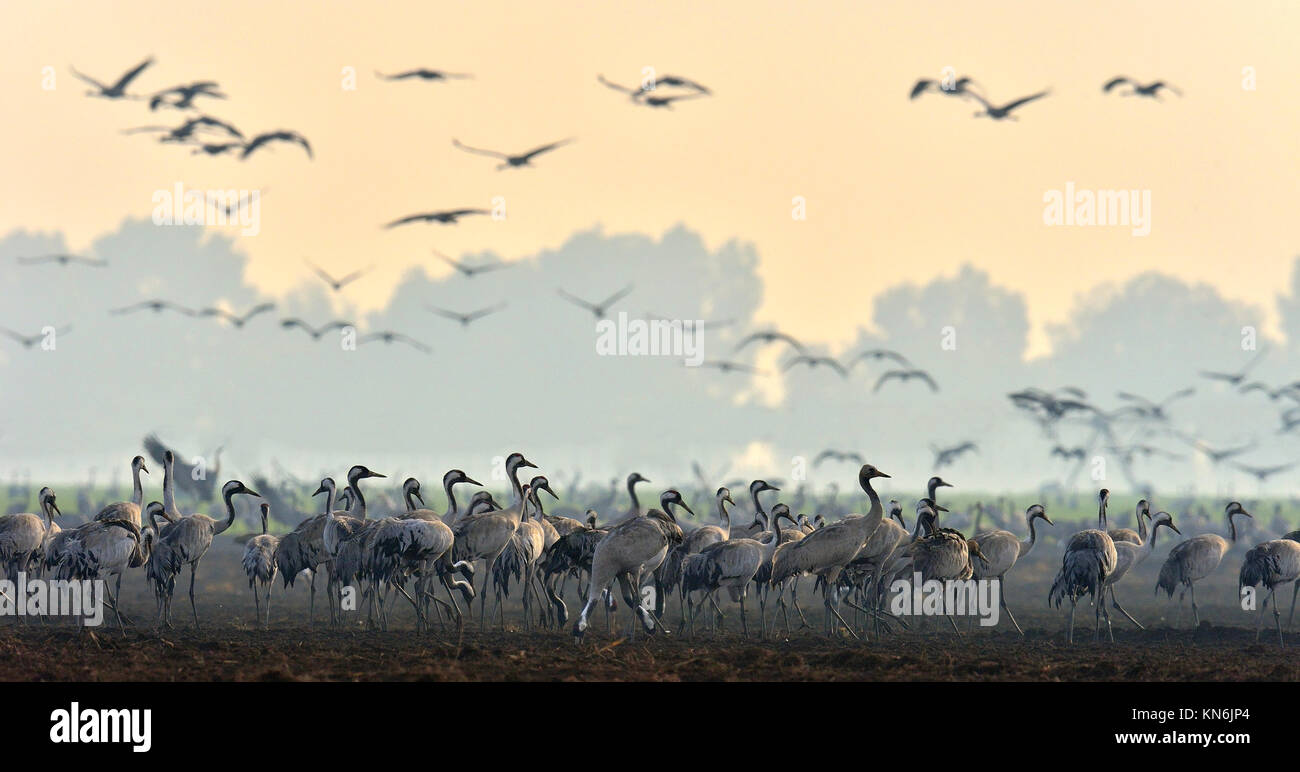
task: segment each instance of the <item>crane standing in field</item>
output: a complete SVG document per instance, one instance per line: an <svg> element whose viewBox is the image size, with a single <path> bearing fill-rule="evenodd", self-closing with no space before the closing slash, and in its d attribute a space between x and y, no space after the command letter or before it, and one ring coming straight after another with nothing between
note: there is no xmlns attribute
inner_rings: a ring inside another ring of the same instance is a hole
<svg viewBox="0 0 1300 772"><path fill-rule="evenodd" d="M1165 590L1171 599L1175 589L1181 585L1185 588L1179 595L1180 605L1184 594L1190 594L1194 625L1199 628L1200 622L1194 591L1194 583L1208 576L1215 571L1237 537L1237 531L1233 518L1237 516L1254 517L1234 500L1225 507L1225 514L1228 520L1231 542L1216 534L1203 534L1184 541L1171 550L1161 568L1155 591Z"/></svg>
<svg viewBox="0 0 1300 772"><path fill-rule="evenodd" d="M275 555L280 539L268 533L268 526L270 503L263 501L260 505L260 512L262 529L260 534L253 537L246 544L241 562L249 581L249 586L255 600L255 619L261 619L261 612L257 584L261 584L265 588L266 606L265 627L269 630L271 589L277 572L277 564Z"/></svg>
<svg viewBox="0 0 1300 772"><path fill-rule="evenodd" d="M1239 593L1246 586L1265 586L1270 592L1259 608L1255 638L1258 643L1263 616L1263 611L1275 597L1275 590L1278 585L1296 582L1300 577L1300 543L1287 538L1263 542L1246 553L1239 575ZM1284 646L1279 610L1275 601L1273 613L1280 646Z"/></svg>
<svg viewBox="0 0 1300 772"><path fill-rule="evenodd" d="M1028 556L1036 544L1035 520L1040 518L1049 525L1054 525L1041 504L1035 504L1026 509L1026 521L1030 537L1023 541L1007 530L991 530L975 534L973 539L978 545L987 562L972 562L973 579L997 579L999 583L999 603L1018 632L1025 635L1005 602L1005 575L1019 560Z"/></svg>
<svg viewBox="0 0 1300 772"><path fill-rule="evenodd" d="M1104 615L1110 637L1114 642L1108 611L1105 607L1103 593L1108 578L1116 568L1118 558L1114 542L1106 531L1099 528L1085 530L1075 534L1067 545L1060 569L1049 592L1049 604L1054 603L1058 608L1063 600L1068 598L1071 604L1067 634L1067 642L1073 643L1074 616L1078 598L1084 594L1090 594L1096 613L1095 638L1099 639L1101 619ZM1104 521L1105 503L1108 499L1109 491L1102 489L1099 496L1099 519Z"/></svg>

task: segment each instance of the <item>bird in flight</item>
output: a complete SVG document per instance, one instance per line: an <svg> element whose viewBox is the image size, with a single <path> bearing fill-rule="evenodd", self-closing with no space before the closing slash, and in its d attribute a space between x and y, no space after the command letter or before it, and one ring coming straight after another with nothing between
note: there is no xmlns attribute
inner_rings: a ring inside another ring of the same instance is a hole
<svg viewBox="0 0 1300 772"><path fill-rule="evenodd" d="M632 292L634 285L630 284L598 303L592 303L569 293L557 287L557 293L562 297L579 306L590 310L597 319L604 319L611 305Z"/></svg>
<svg viewBox="0 0 1300 772"><path fill-rule="evenodd" d="M661 87L687 88L705 95L712 95L711 90L696 81L681 76L665 75L654 78L653 83L641 86L640 95L649 94ZM634 99L638 96L634 94Z"/></svg>
<svg viewBox="0 0 1300 772"><path fill-rule="evenodd" d="M967 441L948 448L940 448L931 444L931 448L934 455L934 469L938 470L955 462L959 457L968 452L974 452L978 453L978 446L973 442Z"/></svg>
<svg viewBox="0 0 1300 772"><path fill-rule="evenodd" d="M926 371L918 369L911 369L907 370L895 369L886 372L880 376L873 389L873 393L878 392L885 383L891 380L899 380L905 382L915 379L925 383L935 392L939 391L938 385Z"/></svg>
<svg viewBox="0 0 1300 772"><path fill-rule="evenodd" d="M406 335L392 331L383 330L371 333L361 336L357 339L358 344L369 342L382 342L386 344L399 343L404 343L412 347L425 353L432 353L432 349L426 345Z"/></svg>
<svg viewBox="0 0 1300 772"><path fill-rule="evenodd" d="M510 155L490 150L475 148L464 144L453 137L452 142L454 146L467 152L497 158L503 161L497 168L497 170L527 166L531 166L531 159L537 156L558 148L574 141L570 138L534 148L518 155Z"/></svg>
<svg viewBox="0 0 1300 772"><path fill-rule="evenodd" d="M1143 417L1163 421L1168 420L1168 415L1164 412L1164 408L1174 401L1194 395L1196 390L1190 387L1175 392L1159 402L1154 402L1144 397L1127 392L1118 392L1116 397L1136 403L1133 407L1134 412Z"/></svg>
<svg viewBox="0 0 1300 772"><path fill-rule="evenodd" d="M970 88L971 85L978 85L970 78L964 76L954 81L951 87L946 87L943 80L921 79L917 80L908 97L914 100L927 91L931 90L941 94L965 98L974 93Z"/></svg>
<svg viewBox="0 0 1300 772"><path fill-rule="evenodd" d="M500 261L470 265L452 258L435 250L432 250L435 255L442 260L447 263L457 271L468 278L472 278L478 274L511 267L513 264Z"/></svg>
<svg viewBox="0 0 1300 772"><path fill-rule="evenodd" d="M332 321L325 324L318 328L314 328L299 318L284 318L280 323L282 328L287 329L292 329L297 328L302 330L312 337L313 340L318 340L326 333L338 329L342 329L355 326L352 322L339 320Z"/></svg>
<svg viewBox="0 0 1300 772"><path fill-rule="evenodd" d="M837 462L852 462L853 464L860 465L866 463L860 453L852 451L842 451L831 449L825 449L814 458L813 466L818 468L824 461L831 460Z"/></svg>
<svg viewBox="0 0 1300 772"><path fill-rule="evenodd" d="M25 265L34 265L48 263L58 263L62 268L74 263L79 263L99 267L107 266L109 262L105 260L62 253L38 256L17 258L18 263Z"/></svg>
<svg viewBox="0 0 1300 772"><path fill-rule="evenodd" d="M242 315L238 315L224 309L213 307L204 308L197 312L197 316L204 317L218 316L227 320L237 328L242 328L249 320L258 315L274 309L274 304L269 302L255 306Z"/></svg>
<svg viewBox="0 0 1300 772"><path fill-rule="evenodd" d="M305 260L304 262L328 285L336 292L340 291L343 287L359 278L374 269L373 265L366 268L354 271L340 278L336 278L311 262Z"/></svg>
<svg viewBox="0 0 1300 772"><path fill-rule="evenodd" d="M801 355L807 353L804 345L792 336L776 330L769 330L752 333L737 343L733 350L738 352L755 341L759 341L765 344L769 344L780 341L789 345Z"/></svg>
<svg viewBox="0 0 1300 772"><path fill-rule="evenodd" d="M162 300L149 300L135 304L110 310L111 314L119 315L130 313L141 310L150 310L156 313L160 313L164 310L169 310L177 312L187 316L195 316L196 312L190 309L168 301Z"/></svg>
<svg viewBox="0 0 1300 772"><path fill-rule="evenodd" d="M664 96L653 96L651 91L646 91L639 88L633 89L610 82L602 75L598 75L598 81L610 88L629 95L634 103L642 104L649 107L671 109L674 102L684 100L703 97L709 94L697 91L692 93Z"/></svg>
<svg viewBox="0 0 1300 772"><path fill-rule="evenodd" d="M256 135L244 147L240 156L241 160L247 159L253 152L273 141L284 141L298 144L303 147L310 160L314 158L313 152L307 139L302 135L296 132L288 130L277 130Z"/></svg>
<svg viewBox="0 0 1300 772"><path fill-rule="evenodd" d="M1213 380L1218 380L1228 383L1233 386L1238 386L1242 383L1249 372L1259 361L1266 354L1267 349L1262 349L1240 370L1234 373L1228 373L1212 371L1200 371L1199 374L1203 377Z"/></svg>
<svg viewBox="0 0 1300 772"><path fill-rule="evenodd" d="M47 336L44 332L33 335L24 335L12 330L0 327L0 334L4 334L22 345L25 349L30 349L35 345L45 340ZM72 328L70 324L54 330L57 335L66 335Z"/></svg>
<svg viewBox="0 0 1300 772"><path fill-rule="evenodd" d="M188 84L177 86L157 92L150 99L148 108L152 111L163 106L179 109L189 109L193 106L193 102L199 95L218 99L227 99L226 95L219 91L219 85L213 81L199 81ZM171 95L176 98L170 100Z"/></svg>
<svg viewBox="0 0 1300 772"><path fill-rule="evenodd" d="M70 68L74 76L91 85L96 89L87 92L88 96L112 99L128 98L133 99L140 98L126 94L126 88L141 72L155 62L151 56L121 76L117 82L110 86L104 84L79 72L74 68Z"/></svg>
<svg viewBox="0 0 1300 772"><path fill-rule="evenodd" d="M1256 447L1256 442L1252 441L1244 445L1222 449L1216 449L1203 440L1194 438L1183 434L1177 434L1180 438L1186 441L1202 453L1214 464L1218 464L1226 460L1250 451Z"/></svg>
<svg viewBox="0 0 1300 772"><path fill-rule="evenodd" d="M418 68L399 73L387 74L376 72L376 77L389 81L407 80L412 78L430 81L443 81L451 79L466 79L473 78L473 74L459 73L450 73L445 71L422 68Z"/></svg>
<svg viewBox="0 0 1300 772"><path fill-rule="evenodd" d="M834 357L799 354L786 361L781 371L788 371L796 365L805 365L812 369L825 366L835 371L842 377L848 378L848 371Z"/></svg>
<svg viewBox="0 0 1300 772"><path fill-rule="evenodd" d="M744 373L759 374L764 372L748 364L733 361L723 360L704 361L698 366L712 368L724 373Z"/></svg>
<svg viewBox="0 0 1300 772"><path fill-rule="evenodd" d="M1051 91L1045 90L1044 91L1019 99L1001 106L996 106L989 102L977 93L970 91L970 95L983 106L984 111L975 113L975 117L987 116L995 120L1019 120L1016 116L1011 115L1012 111L1028 103L1049 95Z"/></svg>
<svg viewBox="0 0 1300 772"><path fill-rule="evenodd" d="M1253 476L1261 483L1266 482L1268 478L1277 474L1290 470L1296 466L1294 462L1277 466L1267 467L1260 467L1243 464L1238 462L1233 464L1236 468Z"/></svg>
<svg viewBox="0 0 1300 772"><path fill-rule="evenodd" d="M460 218L471 215L490 215L491 211L486 209L470 208L438 211L410 215L388 223L383 227L390 228L417 222L448 224L458 224Z"/></svg>
<svg viewBox="0 0 1300 772"><path fill-rule="evenodd" d="M1086 448L1079 446L1069 448L1059 445L1055 445L1049 454L1054 457L1059 457L1066 460L1083 460L1086 456L1087 452Z"/></svg>
<svg viewBox="0 0 1300 772"><path fill-rule="evenodd" d="M889 359L906 368L911 366L911 362L898 352L884 349L870 349L857 354L849 361L848 368L851 370L857 363L869 360L881 361L885 359Z"/></svg>
<svg viewBox="0 0 1300 772"><path fill-rule="evenodd" d="M242 211L246 205L249 205L252 199L251 195L246 195L235 196L229 203L223 204L221 198L210 195L207 199L207 203L214 206L219 211L223 212L228 219L232 219ZM259 202L261 197L270 189L269 188L263 188L256 191Z"/></svg>
<svg viewBox="0 0 1300 772"><path fill-rule="evenodd" d="M1126 84L1130 86L1132 90L1120 93L1124 96L1142 96L1159 100L1159 90L1164 89L1170 91L1181 97L1182 93L1176 88L1160 80L1143 85L1125 76L1118 76L1106 82L1102 88L1103 92L1108 93L1117 87Z"/></svg>
<svg viewBox="0 0 1300 772"><path fill-rule="evenodd" d="M233 150L242 149L245 145L241 142L227 142L223 143L200 143L195 149L190 152L193 156L201 153L211 156L223 155Z"/></svg>
<svg viewBox="0 0 1300 772"><path fill-rule="evenodd" d="M196 132L205 131L211 129L220 129L228 135L236 138L243 139L243 134L235 127L227 122L205 115L190 119L178 127L158 126L143 126L123 130L122 134L132 134L144 132L162 131L166 132L158 141L165 143L187 143L196 139Z"/></svg>
<svg viewBox="0 0 1300 772"><path fill-rule="evenodd" d="M468 328L472 322L506 308L506 303L501 303L496 305L476 310L466 313L460 313L429 305L425 305L427 310L440 316L459 322L463 328Z"/></svg>

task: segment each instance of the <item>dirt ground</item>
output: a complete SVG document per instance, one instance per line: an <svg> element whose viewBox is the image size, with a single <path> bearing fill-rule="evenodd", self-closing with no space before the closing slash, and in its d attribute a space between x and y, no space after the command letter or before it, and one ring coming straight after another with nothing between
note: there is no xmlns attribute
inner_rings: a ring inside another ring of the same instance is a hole
<svg viewBox="0 0 1300 772"><path fill-rule="evenodd" d="M924 631L901 632L866 642L828 639L820 635L821 604L809 593L804 605L816 630L802 629L766 642L740 636L738 610L726 603L726 631L716 637L701 631L693 640L678 632L630 642L623 639L628 617L620 608L614 637L606 636L602 612L582 644L576 644L568 631L518 632L523 616L516 605L506 609L507 632L478 633L477 618L462 632L415 633L409 604L393 615L389 632L366 631L355 613L344 629L329 629L320 592L315 629L306 626L308 592L303 581L287 592L276 582L270 631L253 628L253 601L238 567L238 547L214 548L199 568L198 593L202 632L193 632L184 575L175 597L175 630L154 631L152 597L138 572L123 581L124 608L134 621L123 634L112 623L83 633L66 621L47 624L0 619L0 681L455 680L482 681L872 681L923 680L1121 681L1300 680L1300 660L1291 648L1281 650L1268 630L1258 645L1254 641L1254 618L1223 600L1233 591L1230 578L1199 591L1202 625L1193 632L1188 614L1178 615L1176 602L1151 599L1146 576L1135 582L1125 606L1150 628L1140 631L1112 612L1117 645L1092 643L1093 610L1080 605L1074 647L1063 642L1064 612L1047 608L1042 594L1008 587L1008 600L1027 634L1022 639L1004 619L996 630L977 629L955 637L945 620L926 620ZM664 621L673 629L679 614L674 600ZM1038 586L1033 567L1027 567L1021 585ZM758 608L751 600L751 624Z"/></svg>

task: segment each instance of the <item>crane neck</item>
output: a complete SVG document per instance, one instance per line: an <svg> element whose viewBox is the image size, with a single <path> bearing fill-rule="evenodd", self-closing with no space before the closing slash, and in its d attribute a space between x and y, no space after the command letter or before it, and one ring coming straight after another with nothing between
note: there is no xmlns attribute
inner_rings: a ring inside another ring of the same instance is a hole
<svg viewBox="0 0 1300 772"><path fill-rule="evenodd" d="M367 519L367 505L363 494L359 486L360 482L360 478L349 480L349 487L353 494L353 504L352 509L359 512L358 519L363 521Z"/></svg>
<svg viewBox="0 0 1300 772"><path fill-rule="evenodd" d="M409 512L415 511L416 507L415 505L413 489L404 489L403 494L406 511Z"/></svg>
<svg viewBox="0 0 1300 772"><path fill-rule="evenodd" d="M448 501L448 509L445 517L455 518L458 513L458 507L453 492L455 481L444 481L444 492Z"/></svg>
<svg viewBox="0 0 1300 772"><path fill-rule="evenodd" d="M217 524L213 534L215 535L222 533L233 525L236 515L233 500L234 491L223 491L223 498L227 513L227 518L223 521Z"/></svg>
<svg viewBox="0 0 1300 772"><path fill-rule="evenodd" d="M627 489L632 505L632 509L634 513L640 512L641 509L638 497L635 490L635 485L637 481L630 479L627 482Z"/></svg>
<svg viewBox="0 0 1300 772"><path fill-rule="evenodd" d="M140 476L141 470L139 465L133 463L133 488L132 501L139 509L143 509L143 490Z"/></svg>
<svg viewBox="0 0 1300 772"><path fill-rule="evenodd" d="M1021 542L1019 557L1021 560L1032 552L1036 542L1036 536L1035 517L1029 515L1027 524L1029 531L1029 538Z"/></svg>
<svg viewBox="0 0 1300 772"><path fill-rule="evenodd" d="M731 521L730 516L726 509L725 500L720 497L717 500L717 505L719 516L724 526L725 526L724 531L729 534L731 525Z"/></svg>
<svg viewBox="0 0 1300 772"><path fill-rule="evenodd" d="M174 461L164 461L163 501L164 513L172 519L181 515L176 503L174 489Z"/></svg>

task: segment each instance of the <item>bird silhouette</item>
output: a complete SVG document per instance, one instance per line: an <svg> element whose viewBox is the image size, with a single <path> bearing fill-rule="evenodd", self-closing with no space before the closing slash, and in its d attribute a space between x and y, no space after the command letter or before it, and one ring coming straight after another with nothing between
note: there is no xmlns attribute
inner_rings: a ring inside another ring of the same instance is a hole
<svg viewBox="0 0 1300 772"><path fill-rule="evenodd" d="M882 349L870 349L854 355L850 360L847 366L851 371L858 363L870 360L878 361L888 359L893 361L905 368L910 368L911 364L909 360L901 354L894 351Z"/></svg>
<svg viewBox="0 0 1300 772"><path fill-rule="evenodd" d="M707 93L697 91L692 93L664 96L653 96L651 91L645 91L639 88L633 89L610 82L602 75L598 75L598 81L610 88L629 95L634 103L640 104L654 108L671 109L674 102L707 96Z"/></svg>
<svg viewBox="0 0 1300 772"><path fill-rule="evenodd" d="M1240 370L1233 373L1228 373L1213 371L1200 371L1199 374L1208 379L1222 381L1228 383L1233 386L1237 386L1242 383L1249 372L1262 358L1266 353L1268 349L1262 349Z"/></svg>
<svg viewBox="0 0 1300 772"><path fill-rule="evenodd" d="M926 384L935 392L939 391L938 385L926 371L918 369L911 369L907 370L895 369L883 373L877 381L872 392L878 392L883 385L891 380L899 380L903 382L918 380Z"/></svg>
<svg viewBox="0 0 1300 772"><path fill-rule="evenodd" d="M376 77L389 81L396 81L414 79L433 81L456 79L466 79L473 78L473 74L459 73L454 73L438 70L422 68L418 68L394 74L385 74L376 71Z"/></svg>
<svg viewBox="0 0 1300 772"><path fill-rule="evenodd" d="M970 441L966 441L954 446L943 448L931 445L934 456L933 468L936 470L940 469L953 463L964 454L970 452L979 452L976 443Z"/></svg>
<svg viewBox="0 0 1300 772"><path fill-rule="evenodd" d="M1159 402L1155 402L1144 397L1128 392L1118 392L1117 397L1137 404L1132 407L1142 417L1163 421L1167 421L1168 417L1164 410L1169 404L1177 400L1195 395L1195 389L1190 387L1174 392Z"/></svg>
<svg viewBox="0 0 1300 772"><path fill-rule="evenodd" d="M370 342L382 342L386 344L403 343L425 353L432 353L432 348L404 334L387 330L382 330L360 336L357 340L358 344Z"/></svg>
<svg viewBox="0 0 1300 772"><path fill-rule="evenodd" d="M909 94L909 99L914 100L927 91L932 91L949 96L966 98L974 93L970 88L971 85L978 85L970 78L964 76L954 81L951 87L945 87L943 80L920 79L916 81Z"/></svg>
<svg viewBox="0 0 1300 772"><path fill-rule="evenodd" d="M710 89L695 81L681 76L671 75L663 75L655 78L651 84L640 87L641 94L649 94L661 87L687 88L708 96L712 94Z"/></svg>
<svg viewBox="0 0 1300 772"><path fill-rule="evenodd" d="M759 374L764 372L748 364L734 361L724 360L708 360L700 363L699 367L704 367L716 369L723 373L742 373Z"/></svg>
<svg viewBox="0 0 1300 772"><path fill-rule="evenodd" d="M502 303L466 313L459 313L433 306L426 305L427 310L440 316L459 322L463 328L468 328L472 322L497 312L505 308L507 303Z"/></svg>
<svg viewBox="0 0 1300 772"><path fill-rule="evenodd" d="M255 135L244 147L240 156L241 160L247 159L253 152L271 142L281 141L295 143L303 147L310 160L314 158L313 151L307 139L299 133L289 130L278 130Z"/></svg>
<svg viewBox="0 0 1300 772"><path fill-rule="evenodd" d="M853 451L843 451L832 449L825 449L818 454L814 459L813 464L814 468L818 467L824 462L829 460L841 463L846 462L850 462L856 465L860 466L865 463L861 454Z"/></svg>
<svg viewBox="0 0 1300 772"><path fill-rule="evenodd" d="M531 166L531 160L535 157L573 142L571 138L536 147L521 154L511 155L495 151L477 148L465 145L453 137L452 142L454 146L470 153L488 156L499 159L504 162L496 167L499 170L515 167Z"/></svg>
<svg viewBox="0 0 1300 772"><path fill-rule="evenodd" d="M284 318L280 323L282 328L289 329L297 328L302 330L311 336L313 340L318 340L325 334L330 331L356 326L352 322L340 320L331 321L318 328L313 327L299 318Z"/></svg>
<svg viewBox="0 0 1300 772"><path fill-rule="evenodd" d="M47 263L56 263L62 267L75 263L83 264L98 267L103 267L109 265L106 260L61 253L30 257L17 257L17 263L25 265L35 265Z"/></svg>
<svg viewBox="0 0 1300 772"><path fill-rule="evenodd" d="M1081 460L1085 458L1087 453L1086 448L1080 446L1072 447L1068 447L1057 445L1052 448L1049 454L1053 457L1059 457L1066 460Z"/></svg>
<svg viewBox="0 0 1300 772"><path fill-rule="evenodd" d="M481 263L470 265L452 258L433 249L434 255L441 259L459 273L468 278L472 278L478 274L511 267L513 264L500 261Z"/></svg>
<svg viewBox="0 0 1300 772"><path fill-rule="evenodd" d="M241 315L216 307L210 307L199 310L196 314L201 317L210 317L215 316L226 319L237 328L242 329L247 322L256 316L274 309L275 305L269 302L257 305Z"/></svg>
<svg viewBox="0 0 1300 772"><path fill-rule="evenodd" d="M47 335L43 332L32 335L24 335L7 328L0 327L0 333L12 339L22 345L24 348L29 349L46 339ZM54 328L55 335L65 335L72 329L71 325L66 325Z"/></svg>
<svg viewBox="0 0 1300 772"><path fill-rule="evenodd" d="M471 215L490 215L491 211L486 209L470 208L447 210L416 214L410 215L388 223L383 227L390 228L417 222L448 224L457 224L460 218Z"/></svg>
<svg viewBox="0 0 1300 772"><path fill-rule="evenodd" d="M96 90L88 91L87 95L101 98L116 99L128 98L133 99L140 98L128 95L125 90L129 84L148 67L155 62L151 56L124 74L113 84L109 86L79 72L74 68L70 68L74 76L93 86Z"/></svg>
<svg viewBox="0 0 1300 772"><path fill-rule="evenodd" d="M759 342L766 344L777 342L783 342L789 345L801 355L806 353L805 345L790 335L776 330L768 330L751 333L737 343L733 350L740 351L752 343Z"/></svg>
<svg viewBox="0 0 1300 772"><path fill-rule="evenodd" d="M574 304L591 311L597 319L603 319L612 305L633 291L635 285L629 284L612 295L597 303L592 303L567 292L561 288L557 288L557 294Z"/></svg>
<svg viewBox="0 0 1300 772"><path fill-rule="evenodd" d="M976 117L986 116L996 120L1018 120L1018 118L1011 115L1012 111L1028 103L1049 95L1051 91L1045 90L1043 91L1008 103L999 107L994 105L975 92L969 92L972 98L978 101L984 107L984 111L975 113Z"/></svg>
<svg viewBox="0 0 1300 772"><path fill-rule="evenodd" d="M188 143L196 139L196 134L201 131L220 130L228 135L242 139L244 135L232 124L210 116L202 115L187 120L179 126L172 127L166 126L142 126L123 130L122 134L130 134L161 131L166 133L158 139L160 143Z"/></svg>
<svg viewBox="0 0 1300 772"><path fill-rule="evenodd" d="M1289 470L1296 466L1295 462L1275 466L1265 467L1252 466L1237 462L1232 465L1238 469L1253 476L1262 484L1270 477Z"/></svg>
<svg viewBox="0 0 1300 772"><path fill-rule="evenodd" d="M209 196L206 201L210 206L214 206L218 212L223 212L227 219L232 219L238 215L246 206L251 206L252 194L235 196L229 203L223 204L221 198L214 196ZM259 200L270 189L264 188L256 191Z"/></svg>
<svg viewBox="0 0 1300 772"><path fill-rule="evenodd" d="M335 277L309 261L303 261L335 292L341 291L343 287L351 283L372 270L374 265L354 271L339 278Z"/></svg>
<svg viewBox="0 0 1300 772"><path fill-rule="evenodd" d="M155 299L140 302L132 305L111 309L109 313L117 315L132 313L141 310L148 310L159 313L167 309L188 316L196 316L196 311L169 301Z"/></svg>
<svg viewBox="0 0 1300 772"><path fill-rule="evenodd" d="M1181 97L1182 93L1176 88L1160 80L1143 85L1125 76L1118 76L1106 82L1102 88L1103 92L1108 93L1120 85L1126 84L1132 87L1130 91L1120 93L1124 96L1142 96L1159 100L1159 90L1164 89L1170 91Z"/></svg>
<svg viewBox="0 0 1300 772"><path fill-rule="evenodd" d="M816 369L823 366L835 371L842 377L847 378L849 372L834 357L803 354L799 354L786 361L782 367L782 371L788 371L796 365L805 365L812 369Z"/></svg>
<svg viewBox="0 0 1300 772"><path fill-rule="evenodd" d="M177 109L188 109L193 107L193 103L196 98L202 96L218 99L227 99L226 95L219 91L219 85L213 81L198 81L155 92L149 100L149 108L152 112L160 107L169 107ZM177 98L169 100L170 95Z"/></svg>

